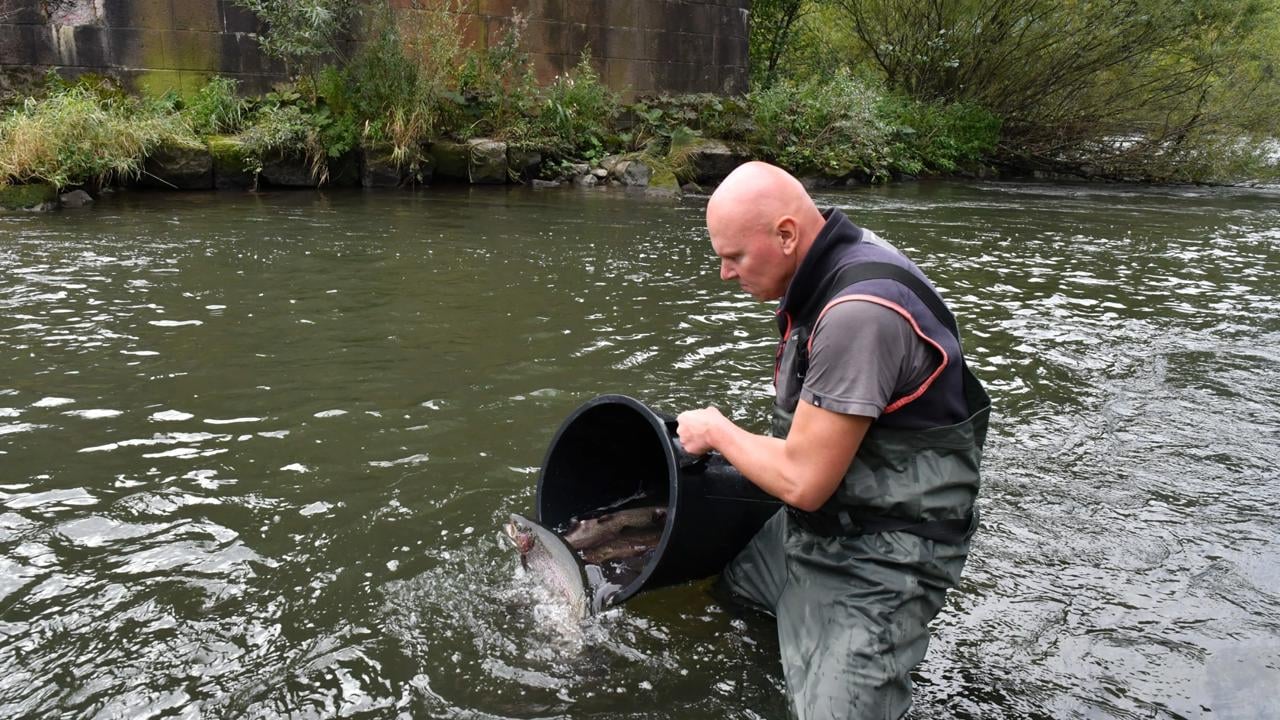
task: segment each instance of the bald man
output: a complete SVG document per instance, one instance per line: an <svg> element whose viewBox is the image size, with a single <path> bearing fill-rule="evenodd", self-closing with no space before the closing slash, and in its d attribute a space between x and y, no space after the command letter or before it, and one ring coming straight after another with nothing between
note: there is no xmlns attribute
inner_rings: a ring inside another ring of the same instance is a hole
<svg viewBox="0 0 1280 720"><path fill-rule="evenodd" d="M977 521L975 504L990 401L965 365L955 320L923 273L897 250L835 209L821 212L795 177L774 166L753 161L729 174L709 200L705 220L723 281L734 280L758 301L781 300L777 315L781 338L775 365L775 397L771 436L755 435L735 425L713 407L681 413L677 434L686 450L696 455L717 450L752 482L786 503L721 575L721 584L735 599L776 616L785 676L796 714L801 719L902 717L911 705L910 671L925 657L929 622L943 605L946 590L957 585Z"/></svg>

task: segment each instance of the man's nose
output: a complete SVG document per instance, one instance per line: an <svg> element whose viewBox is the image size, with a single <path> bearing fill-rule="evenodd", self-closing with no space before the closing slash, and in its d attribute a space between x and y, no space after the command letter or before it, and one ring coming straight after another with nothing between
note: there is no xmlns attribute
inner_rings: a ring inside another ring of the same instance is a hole
<svg viewBox="0 0 1280 720"><path fill-rule="evenodd" d="M722 261L720 265L720 276L721 280L726 281L730 280L736 277L736 273L727 261Z"/></svg>

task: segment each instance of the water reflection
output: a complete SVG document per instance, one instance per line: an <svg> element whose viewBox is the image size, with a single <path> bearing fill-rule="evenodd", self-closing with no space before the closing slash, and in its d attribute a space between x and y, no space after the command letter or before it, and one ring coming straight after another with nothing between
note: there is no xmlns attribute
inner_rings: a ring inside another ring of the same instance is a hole
<svg viewBox="0 0 1280 720"><path fill-rule="evenodd" d="M565 622L494 536L502 517L531 509L537 468L554 428L577 404L599 393L625 391L662 410L713 403L749 426L763 430L770 395L773 313L719 284L702 230L699 204L644 203L613 194L434 190L419 194L151 195L110 199L89 213L0 217L0 461L0 716L357 717L784 717L786 711L772 625L715 604L701 584L646 594L582 627ZM918 259L965 320L966 346L997 403L982 500L984 524L960 592L953 594L918 680L916 717L1274 717L1280 670L1280 562L1275 557L1280 344L1280 209L1268 193L996 184L939 186L918 184L823 196Z"/></svg>

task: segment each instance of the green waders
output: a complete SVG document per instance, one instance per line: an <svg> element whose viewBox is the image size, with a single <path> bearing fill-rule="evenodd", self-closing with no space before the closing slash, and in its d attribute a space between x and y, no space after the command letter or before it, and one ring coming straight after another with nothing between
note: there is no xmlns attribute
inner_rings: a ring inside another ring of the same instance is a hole
<svg viewBox="0 0 1280 720"><path fill-rule="evenodd" d="M928 624L943 606L946 591L959 582L976 516L962 542L940 542L902 531L826 536L810 531L803 514L786 507L773 516L723 573L722 584L738 599L777 617L782 663L795 714L801 720L847 718L895 720L905 714L911 703L910 671L924 658L929 641ZM989 411L986 407L962 424L919 431L869 431L831 506L876 496L874 507L901 506L905 503L941 511L939 504L952 492L961 492L969 512L978 481L978 464ZM775 409L774 435L784 437L790 424L790 414Z"/></svg>

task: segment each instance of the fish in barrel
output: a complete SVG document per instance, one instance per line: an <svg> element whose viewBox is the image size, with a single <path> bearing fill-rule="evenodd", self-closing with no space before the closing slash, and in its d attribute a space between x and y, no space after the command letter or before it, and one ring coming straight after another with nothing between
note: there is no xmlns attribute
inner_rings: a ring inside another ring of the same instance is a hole
<svg viewBox="0 0 1280 720"><path fill-rule="evenodd" d="M505 534L519 554L522 566L565 602L576 616L585 617L608 607L610 599L638 574L652 552L658 545L666 525L667 509L661 505L609 511L573 521L560 533L515 513L504 527Z"/></svg>

